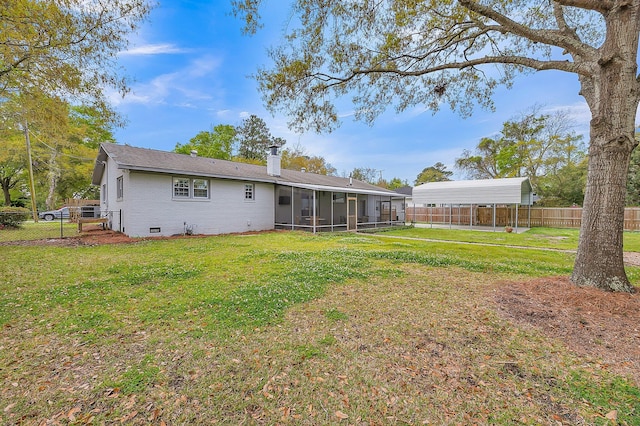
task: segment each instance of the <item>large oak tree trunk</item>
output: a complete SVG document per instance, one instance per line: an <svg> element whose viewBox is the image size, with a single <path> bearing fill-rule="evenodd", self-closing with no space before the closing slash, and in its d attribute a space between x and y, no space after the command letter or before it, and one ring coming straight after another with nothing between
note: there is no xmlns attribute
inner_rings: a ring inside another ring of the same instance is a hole
<svg viewBox="0 0 640 426"><path fill-rule="evenodd" d="M623 261L623 231L627 173L631 150L626 143L615 142L608 146L591 145L589 152L589 165L578 251L571 280L578 285L596 287L611 291L634 292L626 276Z"/></svg>
<svg viewBox="0 0 640 426"><path fill-rule="evenodd" d="M637 143L634 137L636 113L640 96L637 78L637 61L638 40L637 33L627 29L638 25L637 9L621 6L607 16L607 38L600 49L600 59L591 65L591 73L580 77L582 92L593 114L590 129L589 163L579 244L572 279L577 285L595 287L610 291L635 292L634 288L629 282L625 273L623 259L623 239L626 184L630 156Z"/></svg>

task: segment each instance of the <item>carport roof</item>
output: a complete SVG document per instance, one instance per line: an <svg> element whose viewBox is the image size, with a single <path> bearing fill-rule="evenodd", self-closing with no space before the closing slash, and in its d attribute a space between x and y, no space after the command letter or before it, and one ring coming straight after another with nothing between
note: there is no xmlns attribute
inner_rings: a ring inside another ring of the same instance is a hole
<svg viewBox="0 0 640 426"><path fill-rule="evenodd" d="M530 205L532 201L532 187L528 177L523 177L510 178L435 182L426 183L413 188L413 199L414 203L435 204L517 204Z"/></svg>

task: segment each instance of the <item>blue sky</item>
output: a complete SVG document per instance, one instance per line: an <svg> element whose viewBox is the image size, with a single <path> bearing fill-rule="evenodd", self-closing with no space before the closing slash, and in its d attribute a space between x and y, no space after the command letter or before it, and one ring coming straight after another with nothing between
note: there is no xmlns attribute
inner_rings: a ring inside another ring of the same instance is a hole
<svg viewBox="0 0 640 426"><path fill-rule="evenodd" d="M342 127L330 134L297 134L289 130L284 116L272 116L263 106L256 82L251 77L260 66L270 66L266 48L279 44L288 10L273 7L263 14L265 26L253 37L241 35L242 22L231 16L229 0L200 1L161 0L139 32L132 36L130 49L120 54L120 62L131 79L132 92L123 98L116 94L110 95L113 105L128 121L126 127L116 130L115 135L120 144L171 151L178 142L185 143L199 132L218 124L238 125L251 113L264 119L273 135L286 139L289 146L301 144L309 154L322 156L337 169L339 174L347 174L355 167L368 167L380 170L385 179L398 177L412 184L419 172L439 161L456 173L454 179L465 178L453 166L463 149L473 149L482 137L494 135L502 128L502 123L535 104L541 104L548 110L560 109L568 111L575 121L577 133L587 133L590 116L585 101L578 95L579 85L576 76L552 71L519 77L511 90L499 88L495 97L495 112L476 109L472 117L464 119L446 109L436 113L417 108L398 114L392 111L385 113L371 126L353 120L348 102L339 102L344 106Z"/></svg>

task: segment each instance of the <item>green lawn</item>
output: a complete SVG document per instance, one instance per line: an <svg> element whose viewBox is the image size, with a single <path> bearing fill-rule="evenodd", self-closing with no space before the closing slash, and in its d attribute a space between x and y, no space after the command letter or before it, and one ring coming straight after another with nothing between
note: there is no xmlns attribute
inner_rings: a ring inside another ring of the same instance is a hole
<svg viewBox="0 0 640 426"><path fill-rule="evenodd" d="M576 250L578 245L579 230L575 229L543 228L533 228L521 234L509 233L505 232L503 228L497 228L497 232L490 232L466 230L434 228L419 228L406 228L384 232L385 235L392 235L427 239L470 242L491 244L549 248L564 250ZM640 232L624 232L624 251L640 252Z"/></svg>
<svg viewBox="0 0 640 426"><path fill-rule="evenodd" d="M582 419L588 424L607 424L603 415L617 409L619 424L638 424L638 389L626 379L610 373L596 361L577 356L562 345L531 330L520 329L500 317L487 301L487 293L506 280L569 274L573 260L571 253L454 244L365 235L281 233L144 241L131 244L75 247L3 246L0 267L0 377L5 385L0 393L0 424L38 424L48 421L69 424L211 424L218 421L224 424L361 424L556 424L557 419ZM629 268L630 279L637 285L640 276L637 268Z"/></svg>
<svg viewBox="0 0 640 426"><path fill-rule="evenodd" d="M61 225L60 220L48 221L42 220L36 223L32 221L25 221L20 228L12 229L0 229L0 243L14 241L23 241L55 238L66 237L77 235L77 225L64 220Z"/></svg>

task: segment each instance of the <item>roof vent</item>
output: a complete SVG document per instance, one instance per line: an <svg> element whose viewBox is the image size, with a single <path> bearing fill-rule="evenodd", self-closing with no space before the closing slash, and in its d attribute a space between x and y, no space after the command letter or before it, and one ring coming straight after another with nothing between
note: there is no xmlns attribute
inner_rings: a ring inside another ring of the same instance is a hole
<svg viewBox="0 0 640 426"><path fill-rule="evenodd" d="M190 155L192 157L197 157L197 153L198 154L197 150L191 150Z"/></svg>
<svg viewBox="0 0 640 426"><path fill-rule="evenodd" d="M306 168L304 167L302 167L301 170L302 173L306 173Z"/></svg>

